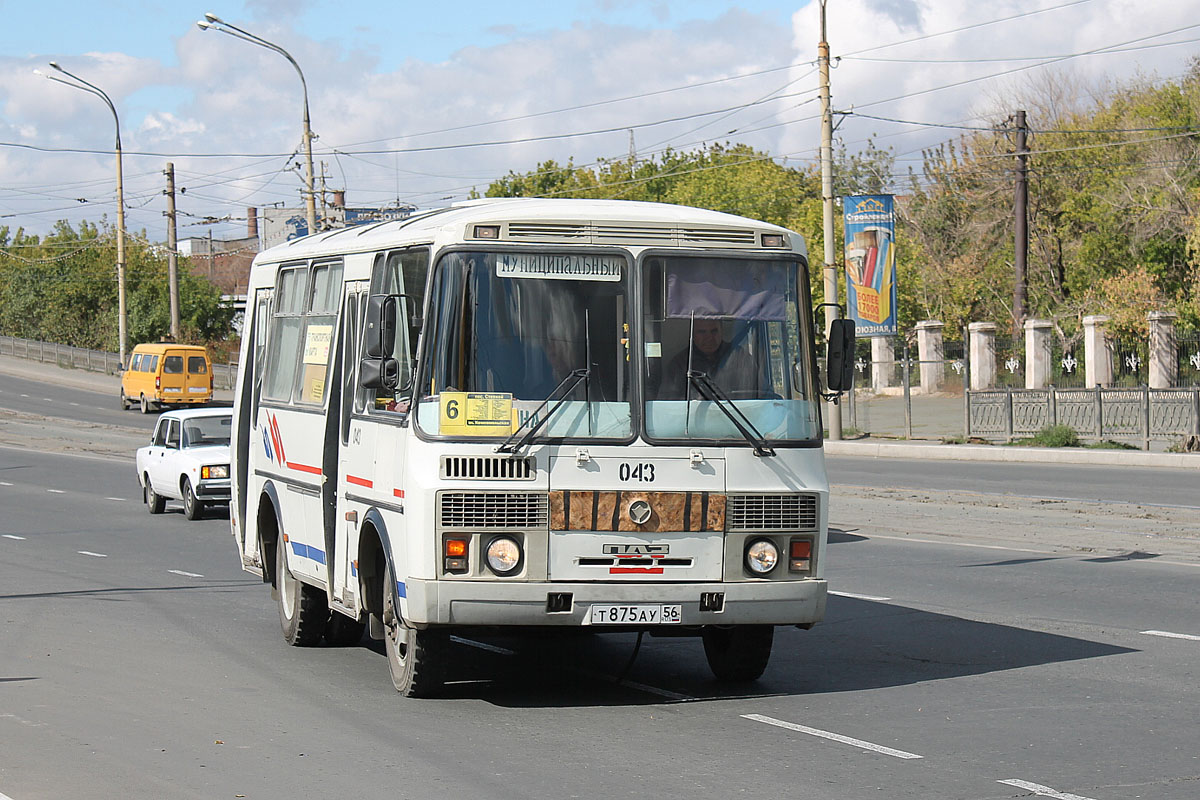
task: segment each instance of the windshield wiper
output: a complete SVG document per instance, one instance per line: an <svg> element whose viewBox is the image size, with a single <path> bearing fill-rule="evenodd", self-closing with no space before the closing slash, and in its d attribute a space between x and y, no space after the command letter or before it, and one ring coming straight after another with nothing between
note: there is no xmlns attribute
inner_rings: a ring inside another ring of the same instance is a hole
<svg viewBox="0 0 1200 800"><path fill-rule="evenodd" d="M768 444L763 436L732 400L706 373L689 369L686 375L702 397L711 401L723 412L742 435L753 447L756 456L776 456L776 451Z"/></svg>
<svg viewBox="0 0 1200 800"><path fill-rule="evenodd" d="M536 434L565 402L580 382L590 377L590 368L574 369L518 427L502 444L497 447L495 452L515 453L528 444ZM522 429L533 419L553 400L555 404L530 428L520 440L513 444L513 440L520 434ZM562 389L570 383L566 391L562 393Z"/></svg>

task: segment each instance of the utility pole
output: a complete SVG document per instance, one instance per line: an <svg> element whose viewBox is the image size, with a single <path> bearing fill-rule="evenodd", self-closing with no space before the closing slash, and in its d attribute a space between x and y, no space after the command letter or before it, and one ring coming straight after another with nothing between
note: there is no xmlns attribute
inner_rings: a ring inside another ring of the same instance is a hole
<svg viewBox="0 0 1200 800"><path fill-rule="evenodd" d="M1014 198L1014 278L1013 301L1014 336L1019 335L1027 314L1027 259L1029 240L1027 218L1028 194L1028 160L1026 110L1018 110L1016 114L1016 139L1017 161Z"/></svg>
<svg viewBox="0 0 1200 800"><path fill-rule="evenodd" d="M838 294L838 278L835 253L834 204L832 170L832 117L830 83L830 64L829 45L827 41L826 8L827 0L820 0L820 41L818 45L818 62L820 77L821 126L821 143L820 152L823 205L823 225L824 263L823 267L824 295L825 309L824 320L827 339L833 319L839 319ZM830 440L837 441L842 439L841 406L832 402L825 405Z"/></svg>
<svg viewBox="0 0 1200 800"><path fill-rule="evenodd" d="M170 311L170 333L174 341L180 342L181 336L178 277L177 268L178 264L176 218L174 168L172 162L167 162L165 171L167 183L167 187L165 192L167 199L167 208L166 215L168 224L167 231L169 299Z"/></svg>

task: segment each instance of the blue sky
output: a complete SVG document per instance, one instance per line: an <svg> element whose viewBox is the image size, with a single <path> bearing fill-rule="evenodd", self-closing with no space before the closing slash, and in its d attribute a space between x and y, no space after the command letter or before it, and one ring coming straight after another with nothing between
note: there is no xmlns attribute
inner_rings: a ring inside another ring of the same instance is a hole
<svg viewBox="0 0 1200 800"><path fill-rule="evenodd" d="M141 0L2 2L0 33L0 224L44 233L59 219L92 221L115 213L111 119L98 100L33 75L53 59L106 89L121 114L129 222L157 235L162 226L161 170L169 159L189 192L179 205L191 219L230 218L210 227L194 225L182 234L237 235L247 205L299 204L299 183L290 154L299 144L300 86L290 66L280 56L194 25L207 10L286 47L306 71L319 170L357 206L403 202L425 207L463 198L509 172L529 171L546 159L582 164L628 155L631 129L639 157L652 158L665 146L688 150L723 141L741 141L790 164L813 164L818 149L815 54L818 36L815 0L485 2L414 3L394 1L255 0L198 5ZM838 144L854 153L871 138L894 151L901 172L919 162L922 148L957 135L950 125L999 119L1030 100L1033 122L1086 104L1117 81L1180 75L1200 49L1200 0L991 0L986 4L944 0L829 0L829 41L838 63L832 74L835 109L930 124L916 126L853 115L838 126ZM1069 55L1077 56L1052 64L980 60ZM916 60L870 61L873 56Z"/></svg>

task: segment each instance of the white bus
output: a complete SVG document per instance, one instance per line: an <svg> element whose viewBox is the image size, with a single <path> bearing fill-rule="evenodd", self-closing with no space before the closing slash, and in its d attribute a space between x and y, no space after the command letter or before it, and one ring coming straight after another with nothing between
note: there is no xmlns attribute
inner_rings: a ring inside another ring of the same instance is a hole
<svg viewBox="0 0 1200 800"><path fill-rule="evenodd" d="M854 327L842 320L831 330L826 391L819 386L805 245L795 232L749 219L685 207L617 201L512 199L475 201L398 220L316 234L264 251L253 262L234 413L232 526L244 568L274 587L285 640L294 645L359 642L365 629L384 642L392 681L407 696L431 694L441 685L451 633L483 629L575 628L699 636L713 674L724 680L755 680L768 664L775 625L810 627L824 615L828 493L822 446L821 401L848 386Z"/></svg>

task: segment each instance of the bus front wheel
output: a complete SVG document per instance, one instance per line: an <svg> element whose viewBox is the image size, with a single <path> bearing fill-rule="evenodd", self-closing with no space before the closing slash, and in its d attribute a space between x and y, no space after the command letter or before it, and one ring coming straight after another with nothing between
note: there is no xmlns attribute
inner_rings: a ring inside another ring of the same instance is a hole
<svg viewBox="0 0 1200 800"><path fill-rule="evenodd" d="M718 627L705 627L701 633L706 657L711 670L717 679L724 682L746 682L758 679L765 670L772 650L774 627L770 625L744 625L724 628Z"/></svg>
<svg viewBox="0 0 1200 800"><path fill-rule="evenodd" d="M389 562L385 568L385 577L383 589L383 616L385 646L391 679L396 690L407 697L427 697L435 694L442 684L440 672L443 652L448 638L438 631L414 629L405 623L396 605L396 582Z"/></svg>
<svg viewBox="0 0 1200 800"><path fill-rule="evenodd" d="M276 544L276 574L279 614L284 639L292 646L315 646L321 641L330 614L325 592L303 583L292 574L287 564L286 551L287 544L281 535Z"/></svg>

